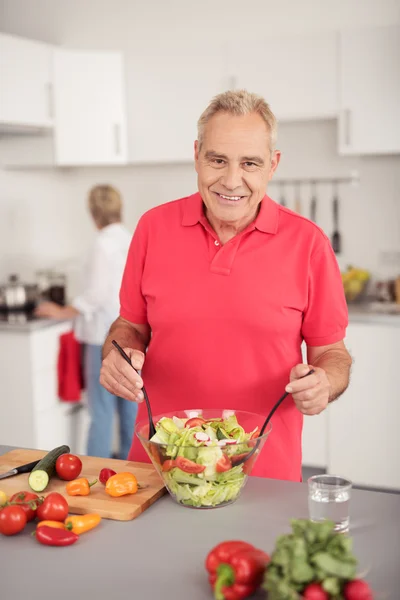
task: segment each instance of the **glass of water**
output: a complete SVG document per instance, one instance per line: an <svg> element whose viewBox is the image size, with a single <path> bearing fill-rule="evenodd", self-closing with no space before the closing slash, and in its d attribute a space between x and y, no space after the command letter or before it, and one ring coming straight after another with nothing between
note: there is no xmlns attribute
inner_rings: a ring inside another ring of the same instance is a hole
<svg viewBox="0 0 400 600"><path fill-rule="evenodd" d="M316 522L327 520L332 520L335 524L335 531L340 532L348 531L349 527L349 508L352 483L350 481L338 476L324 474L311 477L308 480L308 503L310 520Z"/></svg>

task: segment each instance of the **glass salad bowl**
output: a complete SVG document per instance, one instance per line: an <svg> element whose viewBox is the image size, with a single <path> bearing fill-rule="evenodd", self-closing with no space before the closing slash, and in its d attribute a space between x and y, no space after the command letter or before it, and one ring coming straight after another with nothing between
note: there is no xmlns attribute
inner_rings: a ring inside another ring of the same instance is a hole
<svg viewBox="0 0 400 600"><path fill-rule="evenodd" d="M238 498L271 430L270 423L262 436L258 436L266 416L244 411L214 409L191 409L158 415L153 418L157 433L149 440L149 423L143 420L135 425L135 432L173 499L179 504L194 508L210 508L221 507L232 503ZM255 450L247 460L243 460L255 447Z"/></svg>

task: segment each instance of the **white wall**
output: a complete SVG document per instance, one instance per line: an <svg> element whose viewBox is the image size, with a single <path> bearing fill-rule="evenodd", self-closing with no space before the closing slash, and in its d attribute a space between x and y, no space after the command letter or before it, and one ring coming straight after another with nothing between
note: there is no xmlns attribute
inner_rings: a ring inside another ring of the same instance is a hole
<svg viewBox="0 0 400 600"><path fill-rule="evenodd" d="M191 45L213 47L236 38L246 52L246 40L282 33L356 27L400 22L400 3L396 0L282 0L278 3L270 0L255 0L247 5L242 2L204 0L200 3L183 0L136 2L132 0L30 0L0 0L0 30L53 43L79 48L120 49L125 53L128 96L134 99L136 91L136 73L146 71L146 65L180 49L181 54ZM127 226L133 229L140 214L150 206L194 192L196 181L193 165L164 165L123 168L21 171L0 171L0 279L14 268L28 278L35 268L59 263L68 264L70 272L90 241L92 230L85 206L85 196L90 185L107 181L119 187L125 197ZM347 175L356 169L361 177L358 189L345 186L339 190L342 201L341 223L344 241L344 252L340 260L343 265L351 261L386 275L400 270L400 265L384 266L380 260L380 251L400 251L400 157L339 158L336 151L336 123L332 122L283 125L279 130L279 143L284 155L277 175L282 177ZM331 232L330 188L320 189L318 220L327 232ZM310 190L302 189L305 204L309 200ZM278 198L279 190L271 186L270 194Z"/></svg>

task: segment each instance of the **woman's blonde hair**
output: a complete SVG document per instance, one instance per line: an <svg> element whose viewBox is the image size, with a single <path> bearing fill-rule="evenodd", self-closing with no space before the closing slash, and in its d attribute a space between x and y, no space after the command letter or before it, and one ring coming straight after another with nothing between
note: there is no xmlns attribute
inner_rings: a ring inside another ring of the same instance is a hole
<svg viewBox="0 0 400 600"><path fill-rule="evenodd" d="M209 120L217 113L222 112L237 116L242 116L253 113L259 114L266 124L270 135L270 150L272 153L275 149L277 134L277 121L268 104L262 97L244 90L236 90L234 91L227 91L215 96L200 117L198 121L198 137L199 147L201 148L204 136L204 129Z"/></svg>
<svg viewBox="0 0 400 600"><path fill-rule="evenodd" d="M120 193L115 188L110 185L97 185L90 190L88 198L89 208L92 216L94 220L99 227L104 227L113 223L120 222L122 215L122 199Z"/></svg>

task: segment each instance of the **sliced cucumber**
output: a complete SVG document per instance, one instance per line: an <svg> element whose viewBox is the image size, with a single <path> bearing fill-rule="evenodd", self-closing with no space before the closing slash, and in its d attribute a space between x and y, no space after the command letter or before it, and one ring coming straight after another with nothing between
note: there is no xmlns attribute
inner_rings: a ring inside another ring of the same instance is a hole
<svg viewBox="0 0 400 600"><path fill-rule="evenodd" d="M34 468L30 474L28 481L29 485L34 492L42 492L47 486L51 477L55 470L56 462L59 456L66 453L70 453L70 448L66 445L62 445L52 450L41 459L39 463Z"/></svg>

